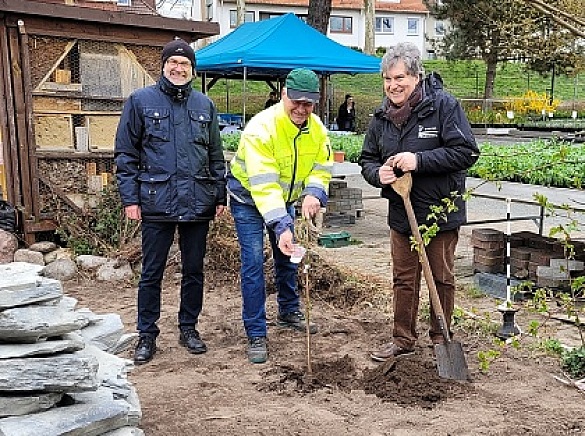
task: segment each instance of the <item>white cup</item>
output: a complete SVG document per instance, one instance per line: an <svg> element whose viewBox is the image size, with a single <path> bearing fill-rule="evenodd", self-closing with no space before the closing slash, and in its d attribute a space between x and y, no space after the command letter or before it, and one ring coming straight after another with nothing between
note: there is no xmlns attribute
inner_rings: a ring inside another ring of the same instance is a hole
<svg viewBox="0 0 585 436"><path fill-rule="evenodd" d="M296 244L294 246L293 253L291 254L290 261L293 263L297 264L301 262L306 252L306 249L300 245Z"/></svg>

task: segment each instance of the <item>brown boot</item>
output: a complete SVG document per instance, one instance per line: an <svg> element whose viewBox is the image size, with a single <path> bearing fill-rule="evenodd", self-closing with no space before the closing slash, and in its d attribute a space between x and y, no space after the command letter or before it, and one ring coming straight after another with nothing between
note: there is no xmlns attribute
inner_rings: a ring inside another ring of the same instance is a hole
<svg viewBox="0 0 585 436"><path fill-rule="evenodd" d="M385 344L377 351L371 353L370 356L372 360L379 362L384 362L391 358L397 358L415 353L413 349L407 349L400 347L392 342L388 342L390 343Z"/></svg>

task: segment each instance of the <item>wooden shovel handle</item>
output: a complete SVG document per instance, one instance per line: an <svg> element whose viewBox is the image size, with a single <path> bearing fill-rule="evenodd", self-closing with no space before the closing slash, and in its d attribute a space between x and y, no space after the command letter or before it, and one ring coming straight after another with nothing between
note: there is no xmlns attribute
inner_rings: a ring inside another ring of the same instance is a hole
<svg viewBox="0 0 585 436"><path fill-rule="evenodd" d="M444 314L430 266L422 237L420 233L415 215L410 199L410 192L412 185L412 177L410 173L406 173L391 184L392 188L402 197L405 207L410 227L418 246L418 251L422 266L424 276L429 290L429 294L434 312L437 317L441 331L446 342L451 342L450 336L448 332Z"/></svg>

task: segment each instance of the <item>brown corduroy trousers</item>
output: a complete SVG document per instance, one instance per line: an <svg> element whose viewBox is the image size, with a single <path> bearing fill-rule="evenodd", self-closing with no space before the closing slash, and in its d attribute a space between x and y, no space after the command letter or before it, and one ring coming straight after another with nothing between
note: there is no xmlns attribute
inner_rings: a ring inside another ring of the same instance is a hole
<svg viewBox="0 0 585 436"><path fill-rule="evenodd" d="M418 313L422 266L419 260L419 254L415 249L411 249L410 236L391 230L391 248L393 271L393 293L394 321L393 333L394 343L398 346L409 350L413 349L417 338L416 327ZM451 320L454 308L455 285L454 268L455 251L458 240L459 229L438 233L425 248L447 324L447 331L450 331ZM431 306L431 325L429 333L431 339L434 343L441 342L443 338L435 315Z"/></svg>

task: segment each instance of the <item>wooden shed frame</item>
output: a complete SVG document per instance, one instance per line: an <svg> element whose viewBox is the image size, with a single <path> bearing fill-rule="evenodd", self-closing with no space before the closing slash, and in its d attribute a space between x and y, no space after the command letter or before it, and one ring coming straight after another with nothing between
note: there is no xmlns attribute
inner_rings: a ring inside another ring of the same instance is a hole
<svg viewBox="0 0 585 436"><path fill-rule="evenodd" d="M19 0L0 0L0 64L10 68L3 67L0 72L0 136L3 147L3 158L6 183L5 189L6 199L18 208L23 238L27 244L35 242L37 233L56 229L55 221L41 217L39 202L39 188L38 155L33 126L33 88L30 74L31 56L28 39L32 36L43 36L113 43L145 45L160 48L176 36L190 42L219 34L219 24L210 22L199 22L161 17L162 16L131 13L119 10L111 11L61 4ZM113 158L113 152L98 151L105 158ZM67 156L63 151L51 152L54 157ZM83 158L83 153L75 152L75 158ZM92 152L91 156L96 157L96 152Z"/></svg>

